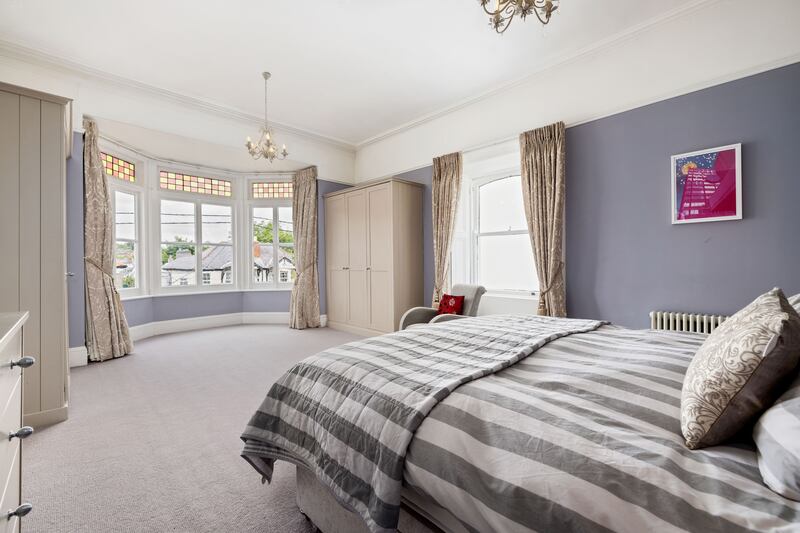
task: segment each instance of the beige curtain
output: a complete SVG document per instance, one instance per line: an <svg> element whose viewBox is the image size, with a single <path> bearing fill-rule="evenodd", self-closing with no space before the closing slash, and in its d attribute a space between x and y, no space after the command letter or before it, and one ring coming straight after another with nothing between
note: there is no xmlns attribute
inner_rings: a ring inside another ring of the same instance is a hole
<svg viewBox="0 0 800 533"><path fill-rule="evenodd" d="M562 121L545 127L523 133L520 138L522 189L525 212L540 286L538 314L542 315L562 317L566 316L566 296L565 292L563 238L565 190L565 126Z"/></svg>
<svg viewBox="0 0 800 533"><path fill-rule="evenodd" d="M453 153L433 159L432 194L432 216L434 259L434 284L432 304L436 308L446 287L450 260L451 247L462 177L462 153Z"/></svg>
<svg viewBox="0 0 800 533"><path fill-rule="evenodd" d="M92 120L84 119L84 240L85 255L84 259L86 286L86 341L89 359L93 361L101 361L125 355L133 350L125 314L113 279L114 259L114 244L112 240L112 217L108 187L100 156L97 124Z"/></svg>
<svg viewBox="0 0 800 533"><path fill-rule="evenodd" d="M292 289L290 308L290 327L294 329L303 329L320 327L320 313L317 256L317 167L312 167L296 172L293 181L293 203L294 259L297 276Z"/></svg>

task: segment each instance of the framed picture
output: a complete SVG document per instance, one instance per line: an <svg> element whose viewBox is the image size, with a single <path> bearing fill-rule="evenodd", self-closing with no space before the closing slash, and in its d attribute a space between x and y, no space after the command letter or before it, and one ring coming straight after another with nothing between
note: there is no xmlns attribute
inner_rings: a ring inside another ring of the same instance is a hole
<svg viewBox="0 0 800 533"><path fill-rule="evenodd" d="M741 148L741 143L671 156L672 224L679 224L742 219Z"/></svg>

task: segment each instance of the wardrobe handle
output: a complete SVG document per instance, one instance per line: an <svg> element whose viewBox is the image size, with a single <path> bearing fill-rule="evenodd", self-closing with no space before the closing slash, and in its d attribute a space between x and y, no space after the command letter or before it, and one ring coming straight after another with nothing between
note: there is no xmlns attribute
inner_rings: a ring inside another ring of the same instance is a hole
<svg viewBox="0 0 800 533"><path fill-rule="evenodd" d="M15 368L13 367L18 366L21 368L27 368L35 364L35 358L28 356L26 356L16 361L12 360L10 363L10 368Z"/></svg>
<svg viewBox="0 0 800 533"><path fill-rule="evenodd" d="M343 267L343 270L349 270L349 267L345 267L347 266Z"/></svg>
<svg viewBox="0 0 800 533"><path fill-rule="evenodd" d="M34 431L33 427L28 426L24 426L15 432L9 434L9 440L12 440L14 438L24 439L30 436Z"/></svg>
<svg viewBox="0 0 800 533"><path fill-rule="evenodd" d="M371 270L371 267L366 267L366 270L369 271Z"/></svg>
<svg viewBox="0 0 800 533"><path fill-rule="evenodd" d="M10 519L15 516L20 518L26 516L32 509L32 504L28 503L23 503L14 510L7 512L7 519L11 520Z"/></svg>

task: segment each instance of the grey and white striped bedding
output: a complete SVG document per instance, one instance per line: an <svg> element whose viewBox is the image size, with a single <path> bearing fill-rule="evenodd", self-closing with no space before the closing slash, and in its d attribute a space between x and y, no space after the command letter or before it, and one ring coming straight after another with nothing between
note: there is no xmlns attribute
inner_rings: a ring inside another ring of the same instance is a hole
<svg viewBox="0 0 800 533"><path fill-rule="evenodd" d="M682 376L704 337L685 334L626 330L591 322L512 316L466 319L365 340L321 353L302 362L276 384L244 433L244 456L268 478L275 458L306 465L348 506L360 513L372 530L390 530L399 499L399 481L451 512L471 531L699 531L800 531L800 504L786 499L764 487L752 445L720 446L691 452L684 446L679 419Z"/></svg>
<svg viewBox="0 0 800 533"><path fill-rule="evenodd" d="M472 531L618 531L622 532L667 531L728 532L749 531L800 531L800 505L774 493L763 484L752 442L691 451L685 447L680 429L679 413L682 378L703 337L685 334L630 330L606 326L597 330L556 339L516 365L462 386L438 404L420 426L409 447L404 474L406 485L446 508Z"/></svg>
<svg viewBox="0 0 800 533"><path fill-rule="evenodd" d="M515 363L556 338L598 328L602 322L526 316L494 316L460 320L371 338L324 351L297 364L274 384L242 435L245 445L242 454L267 480L271 478L274 460L281 459L305 466L344 504L359 514L372 531L390 531L396 528L400 509L404 460L409 442L431 408L462 384L496 372Z"/></svg>

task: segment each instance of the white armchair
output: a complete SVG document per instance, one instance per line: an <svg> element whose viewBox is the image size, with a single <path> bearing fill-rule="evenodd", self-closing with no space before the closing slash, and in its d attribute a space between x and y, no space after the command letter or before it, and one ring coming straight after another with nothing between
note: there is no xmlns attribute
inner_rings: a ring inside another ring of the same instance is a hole
<svg viewBox="0 0 800 533"><path fill-rule="evenodd" d="M461 315L449 314L437 315L438 309L429 307L416 307L408 310L402 317L398 329L403 330L413 324L438 323L470 317L476 317L482 295L487 291L483 286L459 284L453 286L449 294L456 296L465 296Z"/></svg>

